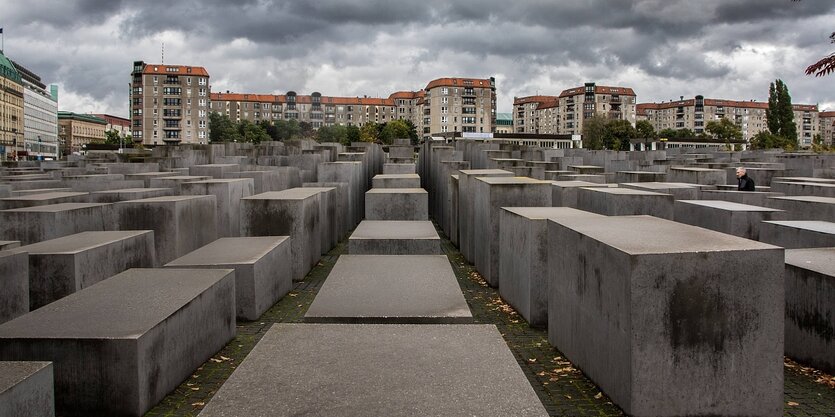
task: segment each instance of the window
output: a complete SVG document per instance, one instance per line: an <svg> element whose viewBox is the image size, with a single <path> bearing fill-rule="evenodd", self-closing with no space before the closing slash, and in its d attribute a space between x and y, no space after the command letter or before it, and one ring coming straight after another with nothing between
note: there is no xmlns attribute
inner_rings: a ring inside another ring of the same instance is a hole
<svg viewBox="0 0 835 417"><path fill-rule="evenodd" d="M447 87L443 87L441 93L444 95L448 95L449 91Z"/></svg>

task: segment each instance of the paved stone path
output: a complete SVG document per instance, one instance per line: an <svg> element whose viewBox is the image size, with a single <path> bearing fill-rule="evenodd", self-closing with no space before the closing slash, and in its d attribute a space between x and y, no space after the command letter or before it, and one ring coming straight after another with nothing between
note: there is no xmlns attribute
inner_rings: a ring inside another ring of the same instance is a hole
<svg viewBox="0 0 835 417"><path fill-rule="evenodd" d="M495 324L504 337L522 369L551 416L619 416L624 415L595 385L565 359L559 351L548 345L546 329L533 329L508 305L501 300L496 289L490 288L475 270L448 241L443 240L444 252L449 258L476 323ZM347 253L347 240L342 242L319 262L302 282L296 283L293 291L264 314L260 320L252 322L238 322L237 337L205 364L145 416L194 416L198 413L252 349L273 323L286 322L302 322L304 315L339 256ZM785 416L835 416L835 389L815 380L823 378L790 363L785 369Z"/></svg>

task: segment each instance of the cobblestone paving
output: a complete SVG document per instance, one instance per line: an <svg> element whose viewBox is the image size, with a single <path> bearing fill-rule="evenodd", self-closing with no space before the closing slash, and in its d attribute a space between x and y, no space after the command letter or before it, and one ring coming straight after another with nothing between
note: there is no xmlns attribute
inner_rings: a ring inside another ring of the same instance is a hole
<svg viewBox="0 0 835 417"><path fill-rule="evenodd" d="M533 329L509 306L500 299L497 290L488 287L472 265L468 264L448 240L444 240L444 251L449 258L476 322L496 325L549 414L553 416L618 416L625 415L598 388L548 343L545 329ZM145 415L150 416L196 416L274 322L301 322L303 316L339 256L347 252L346 240L323 258L304 280L296 284L292 292L269 310L256 322L238 322L237 336L226 347L207 362L158 405ZM785 371L785 416L835 416L835 389L820 382L832 378L788 362Z"/></svg>

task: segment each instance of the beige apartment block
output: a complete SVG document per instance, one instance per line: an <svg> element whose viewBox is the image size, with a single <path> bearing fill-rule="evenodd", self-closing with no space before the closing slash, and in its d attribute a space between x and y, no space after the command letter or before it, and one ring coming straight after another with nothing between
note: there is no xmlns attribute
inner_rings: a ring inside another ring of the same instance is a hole
<svg viewBox="0 0 835 417"><path fill-rule="evenodd" d="M78 152L83 150L83 145L94 143L104 143L106 137L105 133L107 124L106 120L87 114L79 114L71 112L58 111L58 138L66 153Z"/></svg>
<svg viewBox="0 0 835 417"><path fill-rule="evenodd" d="M486 133L493 133L496 119L496 93L495 78L486 79L464 78L441 78L431 81L424 89L423 102L418 104L418 108L422 107L423 115L421 122L418 126L418 135L422 133L424 138L428 137L435 133L453 132Z"/></svg>
<svg viewBox="0 0 835 417"><path fill-rule="evenodd" d="M0 154L0 159L16 157L18 152L23 151L24 147L24 88L21 76L9 59L0 52L0 146L2 150Z"/></svg>
<svg viewBox="0 0 835 417"><path fill-rule="evenodd" d="M641 118L650 122L657 131L668 129L689 129L697 134L705 132L707 122L728 118L738 125L742 131L744 140L748 141L758 133L768 129L766 114L768 102L726 100L722 99L710 99L699 95L694 98L690 99L658 103L642 103L638 105L638 112ZM798 138L801 146L810 146L813 138L819 129L818 110L816 105L793 104L795 122L797 126Z"/></svg>
<svg viewBox="0 0 835 417"><path fill-rule="evenodd" d="M540 118L545 108L554 109L558 112L559 96L535 95L536 96L515 97L513 105L513 121L514 133L545 133L540 131ZM550 118L553 117L550 111L548 115L550 123Z"/></svg>
<svg viewBox="0 0 835 417"><path fill-rule="evenodd" d="M826 111L818 113L819 121L819 132L821 135L823 142L827 145L832 146L835 142L835 111Z"/></svg>
<svg viewBox="0 0 835 417"><path fill-rule="evenodd" d="M135 61L131 75L130 107L133 141L148 144L208 143L208 119L210 94L209 75L204 67L177 65L149 64L142 61Z"/></svg>

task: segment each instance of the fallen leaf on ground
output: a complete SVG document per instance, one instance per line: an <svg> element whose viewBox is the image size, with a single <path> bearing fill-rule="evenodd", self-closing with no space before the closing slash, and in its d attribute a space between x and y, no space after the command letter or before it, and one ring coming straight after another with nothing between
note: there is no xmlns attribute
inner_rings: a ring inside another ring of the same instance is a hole
<svg viewBox="0 0 835 417"><path fill-rule="evenodd" d="M799 404L799 403L791 401L790 401L786 404L789 406L798 406Z"/></svg>

